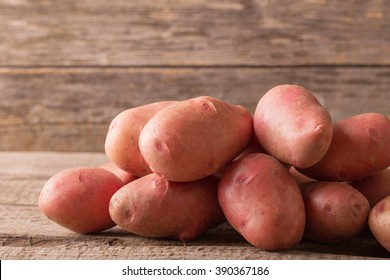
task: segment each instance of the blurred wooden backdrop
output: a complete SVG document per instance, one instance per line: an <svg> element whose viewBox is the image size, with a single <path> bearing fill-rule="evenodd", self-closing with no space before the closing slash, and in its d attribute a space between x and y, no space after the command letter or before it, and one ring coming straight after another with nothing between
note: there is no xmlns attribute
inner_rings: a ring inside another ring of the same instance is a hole
<svg viewBox="0 0 390 280"><path fill-rule="evenodd" d="M211 95L232 103L241 104L253 111L258 101L266 91L277 84L288 83L300 84L312 90L336 120L355 114L374 111L390 116L390 0L304 0L300 1L280 0L109 0L69 0L65 1L45 0L0 0L0 151L73 151L102 152L108 124L114 116L124 109L160 100L181 99L202 95Z"/></svg>

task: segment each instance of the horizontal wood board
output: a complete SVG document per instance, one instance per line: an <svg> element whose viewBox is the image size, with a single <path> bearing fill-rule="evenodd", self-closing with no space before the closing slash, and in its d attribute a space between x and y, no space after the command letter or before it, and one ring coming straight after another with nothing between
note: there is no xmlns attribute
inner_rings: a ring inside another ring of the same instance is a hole
<svg viewBox="0 0 390 280"><path fill-rule="evenodd" d="M243 105L253 113L259 100L271 87L285 83L299 84L310 89L329 111L335 121L356 114L368 112L378 112L390 117L390 67L308 67L226 67L138 68L38 68L6 68L0 69L0 125L2 132L0 136L0 151L14 150L102 152L106 135L110 121L122 110L161 100L179 100L202 95L210 95L231 103Z"/></svg>
<svg viewBox="0 0 390 280"><path fill-rule="evenodd" d="M128 1L124 0L108 1L104 0L60 1L51 0L39 1L19 1L1 0L0 5L0 65L5 66L79 66L136 65L140 66L247 65L363 65L389 65L390 61L389 45L390 37L390 2L381 0L363 1L350 0L342 1L333 0L275 1L251 0L188 0Z"/></svg>

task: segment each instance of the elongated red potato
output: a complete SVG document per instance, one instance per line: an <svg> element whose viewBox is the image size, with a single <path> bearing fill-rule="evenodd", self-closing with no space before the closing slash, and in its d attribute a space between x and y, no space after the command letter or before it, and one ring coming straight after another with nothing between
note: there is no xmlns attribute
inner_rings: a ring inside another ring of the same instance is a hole
<svg viewBox="0 0 390 280"><path fill-rule="evenodd" d="M341 182L328 182L314 181L301 184L302 193L305 204L306 214L306 223L304 237L322 243L337 243L345 241L356 236L362 232L367 225L368 216L371 208L367 199L358 191L347 183Z"/></svg>
<svg viewBox="0 0 390 280"><path fill-rule="evenodd" d="M147 122L160 110L176 103L178 101L161 101L129 109L121 112L111 121L105 142L105 150L107 157L121 169L126 171L138 177L151 173L151 170L145 162L140 152L138 144L139 134Z"/></svg>
<svg viewBox="0 0 390 280"><path fill-rule="evenodd" d="M217 176L210 176L196 181L188 182L173 182L169 181L164 177L158 174L152 173L130 183L115 193L111 200L109 210L112 219L120 226L124 229L130 232L141 236L157 238L172 238L187 241L193 240L208 229L225 221L225 218L218 202L217 194L217 190L219 179Z"/></svg>
<svg viewBox="0 0 390 280"><path fill-rule="evenodd" d="M53 176L46 182L41 191L39 198L39 208L49 219L66 228L77 233L84 234L102 231L115 226L115 224L110 217L109 212L109 202L113 194L120 189L123 185L119 178L112 173L104 169L96 167L76 167L61 171Z"/></svg>
<svg viewBox="0 0 390 280"><path fill-rule="evenodd" d="M170 181L191 181L206 177L219 171L242 152L251 142L253 134L253 119L251 113L243 107L238 105L232 105L212 97L203 96L182 101L179 103L159 111L145 126L140 135L139 144L142 155L152 171L163 175Z"/></svg>
<svg viewBox="0 0 390 280"><path fill-rule="evenodd" d="M387 196L375 205L372 209L369 215L368 221L370 230L373 234L379 243L388 251L390 251L390 196Z"/></svg>
<svg viewBox="0 0 390 280"><path fill-rule="evenodd" d="M328 149L331 142L333 129L331 116L328 111L324 108L310 91L301 86L288 84L277 86L269 90L259 101L254 114L254 131L262 147L271 155L286 164L301 168L305 168L313 165L321 159Z"/></svg>
<svg viewBox="0 0 390 280"><path fill-rule="evenodd" d="M257 247L267 250L277 250L290 249L297 245L301 239L303 235L305 223L305 213L303 199L298 184L289 172L286 167L273 157L266 154L257 153L247 155L231 163L224 172L219 184L218 193L219 202L228 221L248 242Z"/></svg>
<svg viewBox="0 0 390 280"><path fill-rule="evenodd" d="M364 113L347 118L334 124L334 129L333 138L329 149L322 159L316 165L303 169L299 169L300 172L307 176L317 180L328 181L351 181L360 179L374 174L390 166L390 154L389 150L390 144L390 121L386 116L376 113Z"/></svg>
<svg viewBox="0 0 390 280"><path fill-rule="evenodd" d="M390 168L381 171L370 176L351 182L352 185L358 190L367 198L370 203L371 207L373 207L381 200L390 195Z"/></svg>

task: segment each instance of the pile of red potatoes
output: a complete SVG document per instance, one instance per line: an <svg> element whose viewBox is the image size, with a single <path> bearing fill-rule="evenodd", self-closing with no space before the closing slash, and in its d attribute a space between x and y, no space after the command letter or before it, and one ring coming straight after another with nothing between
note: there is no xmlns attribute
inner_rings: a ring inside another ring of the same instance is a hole
<svg viewBox="0 0 390 280"><path fill-rule="evenodd" d="M39 207L47 217L67 229L82 234L87 234L106 230L117 225L131 233L150 238L171 238L187 241L193 240L209 229L226 221L252 245L265 250L284 250L293 248L304 238L327 244L343 242L359 235L368 228L383 247L390 251L390 120L380 113L362 113L333 123L330 113L320 103L312 92L302 86L285 84L274 87L261 97L253 115L243 106L230 104L217 98L202 96L180 101L163 101L128 109L117 115L110 124L105 141L105 151L109 162L100 167L80 167L63 170L49 179L43 187L39 199Z"/></svg>

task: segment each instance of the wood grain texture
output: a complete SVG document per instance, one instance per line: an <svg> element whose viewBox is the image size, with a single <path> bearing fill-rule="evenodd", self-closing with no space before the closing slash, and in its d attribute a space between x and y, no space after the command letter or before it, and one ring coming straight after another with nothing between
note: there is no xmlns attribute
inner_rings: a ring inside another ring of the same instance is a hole
<svg viewBox="0 0 390 280"><path fill-rule="evenodd" d="M2 227L0 231L0 259L119 259L265 259L375 259L390 258L390 253L383 249L372 236L362 236L341 244L333 245L318 244L305 239L293 249L275 252L264 251L252 246L227 224L223 224L210 230L196 240L184 243L180 241L165 239L152 239L140 237L127 232L117 227L108 230L97 234L81 235L69 231L52 222L41 214L36 206L15 206L0 204L0 210Z"/></svg>
<svg viewBox="0 0 390 280"><path fill-rule="evenodd" d="M81 166L90 167L98 166L109 161L104 153L83 153L71 154L65 153L43 152L36 153L32 152L0 152L0 190L1 194L0 199L0 204L4 205L23 206L36 206L41 188L50 177L66 168Z"/></svg>
<svg viewBox="0 0 390 280"><path fill-rule="evenodd" d="M0 259L386 259L390 258L390 253L383 249L377 241L369 234L364 234L347 242L334 245L321 244L307 240L302 240L298 246L291 250L272 252L264 251L252 246L243 239L229 224L225 223L210 230L194 241L185 243L176 240L143 238L127 232L118 227L113 228L100 233L85 235L76 234L54 223L41 213L37 205L39 193L45 181L57 172L64 169L76 166L95 166L105 162L106 156L101 153L10 152L0 152Z"/></svg>
<svg viewBox="0 0 390 280"><path fill-rule="evenodd" d="M0 257L4 260L8 259L47 260L67 260L71 259L84 260L140 260L221 260L320 260L376 260L381 258L358 256L327 254L320 254L313 252L292 251L286 252L268 252L253 248L229 246L220 247L206 246L141 246L128 247L120 246L96 246L86 243L78 244L70 243L71 245L66 245L34 246L5 247L0 247Z"/></svg>
<svg viewBox="0 0 390 280"><path fill-rule="evenodd" d="M376 65L390 65L390 40L390 2L382 0L360 1L352 0L340 1L334 0L274 1L252 0L183 0L131 1L121 0L111 1L99 0L57 1L53 0L19 1L0 0L0 66L82 66L101 65L143 66L244 65L359 65L363 64Z"/></svg>
<svg viewBox="0 0 390 280"><path fill-rule="evenodd" d="M179 100L202 95L210 95L235 104L241 104L253 112L261 96L273 86L285 83L299 84L310 89L330 112L334 120L365 112L378 112L390 117L390 67L227 67L135 68L16 68L0 68L0 125L2 132L0 136L0 150L25 150L102 152L109 123L122 110L160 100Z"/></svg>
<svg viewBox="0 0 390 280"><path fill-rule="evenodd" d="M131 260L144 259L151 260L215 260L304 260L374 260L383 259L383 257L371 257L338 253L319 253L315 251L291 250L284 252L267 252L253 247L245 246L213 246L180 244L172 246L140 244L137 246L110 246L109 243L102 241L98 243L89 241L83 242L72 241L66 242L62 242L58 245L42 240L36 240L37 245L30 245L30 239L25 239L25 245L0 247L0 259L56 260L67 259L108 260L122 260L126 259ZM9 241L9 239L4 239L0 238L0 243Z"/></svg>

